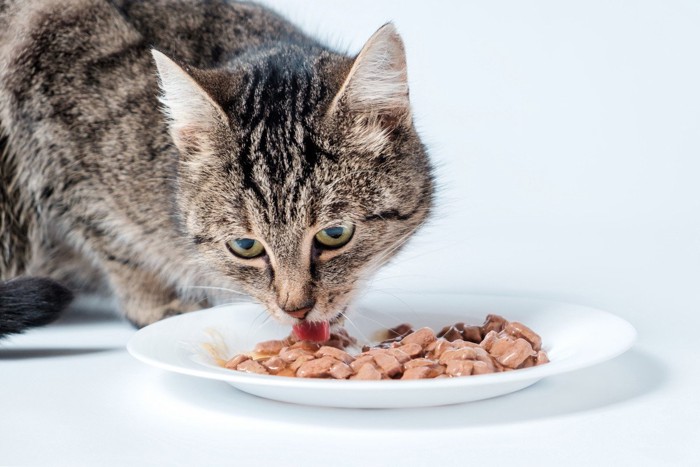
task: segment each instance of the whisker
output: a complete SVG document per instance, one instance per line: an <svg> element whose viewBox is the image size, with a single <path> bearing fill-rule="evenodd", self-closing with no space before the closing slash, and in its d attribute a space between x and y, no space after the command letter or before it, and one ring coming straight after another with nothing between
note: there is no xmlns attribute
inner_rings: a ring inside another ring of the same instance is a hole
<svg viewBox="0 0 700 467"><path fill-rule="evenodd" d="M457 242L451 244L450 243L441 245L441 246L433 249L427 250L422 250L410 256L402 256L399 261L410 261L417 258L424 256L428 254L432 254L441 252L448 248L452 248L457 246L460 244Z"/></svg>
<svg viewBox="0 0 700 467"><path fill-rule="evenodd" d="M195 301L194 303L198 305L202 303L203 302L207 301L209 299L206 297L200 299Z"/></svg>
<svg viewBox="0 0 700 467"><path fill-rule="evenodd" d="M269 312L267 314L263 320L252 333L256 334L266 325L270 323L270 318L271 320L272 316Z"/></svg>
<svg viewBox="0 0 700 467"><path fill-rule="evenodd" d="M349 324L353 326L353 327L364 341L364 342L368 344L372 342L359 328L348 316L345 312L340 312L340 314L344 319L348 321Z"/></svg>
<svg viewBox="0 0 700 467"><path fill-rule="evenodd" d="M251 324L251 325L246 335L246 340L250 340L251 335L253 332L253 328L256 323L260 318L265 316L265 314L269 314L264 308L256 317ZM256 332L261 328L259 327L255 329L255 333ZM265 319L263 319L261 326L265 323Z"/></svg>
<svg viewBox="0 0 700 467"><path fill-rule="evenodd" d="M367 282L380 282L392 279L418 278L427 278L428 276L421 274L409 274L391 275L383 277L378 277L374 276L370 277L361 277L357 278L358 281Z"/></svg>
<svg viewBox="0 0 700 467"><path fill-rule="evenodd" d="M211 307L210 309L214 309L223 307L237 304L238 302L229 302L227 303L218 304L216 305Z"/></svg>
<svg viewBox="0 0 700 467"><path fill-rule="evenodd" d="M367 269L368 274L372 274L383 265L386 260L399 248L405 244L409 239L413 232L408 232L402 236L390 245L387 250L386 250L375 259L374 259L368 263L369 267Z"/></svg>
<svg viewBox="0 0 700 467"><path fill-rule="evenodd" d="M388 325L375 319L370 317L365 314L362 314L363 318L373 322L377 324L380 328L380 330L385 330L388 328L395 326L397 324ZM372 309L373 314L375 312L385 314L391 318L392 318L395 322L396 318L388 314L389 313L382 312L378 310Z"/></svg>
<svg viewBox="0 0 700 467"><path fill-rule="evenodd" d="M209 289L214 290L225 291L231 293L249 297L249 294L244 293L235 290L222 287L204 286L186 286L183 288Z"/></svg>
<svg viewBox="0 0 700 467"><path fill-rule="evenodd" d="M211 310L220 308L234 305L238 305L242 303L251 304L255 304L259 302L251 301L245 301L237 300L239 301L235 301L217 304L207 309Z"/></svg>
<svg viewBox="0 0 700 467"><path fill-rule="evenodd" d="M374 291L386 294L390 296L398 301L405 306L408 310L415 311L413 307L407 302L400 297L383 289L374 289ZM386 311L380 311L381 313L388 314Z"/></svg>
<svg viewBox="0 0 700 467"><path fill-rule="evenodd" d="M381 290L378 289L366 289L362 290L358 293L357 300L359 300L363 298L369 293L377 292ZM391 314L385 311L373 308L370 311L378 313L394 318ZM365 315L363 315L363 317L376 322L384 327L384 323L380 323Z"/></svg>

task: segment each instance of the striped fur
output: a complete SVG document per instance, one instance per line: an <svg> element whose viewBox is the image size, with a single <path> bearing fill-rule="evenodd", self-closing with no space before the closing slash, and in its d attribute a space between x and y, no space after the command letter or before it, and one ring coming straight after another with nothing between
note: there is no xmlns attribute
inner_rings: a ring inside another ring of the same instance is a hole
<svg viewBox="0 0 700 467"><path fill-rule="evenodd" d="M273 316L288 323L296 322L281 309L314 301L309 320L338 320L362 280L387 261L426 219L432 204L433 183L429 159L411 122L403 44L392 25L386 25L373 36L358 57L348 57L323 46L274 13L257 5L215 1L0 0L0 246L3 252L0 281L20 276L43 276L57 280L76 292L91 289L115 296L124 314L138 326L239 295L216 291L221 288L243 293L264 304ZM342 221L352 221L357 227L351 243L339 250L319 250L312 240L316 231ZM225 246L229 240L243 237L260 239L268 254L252 261L234 257Z"/></svg>

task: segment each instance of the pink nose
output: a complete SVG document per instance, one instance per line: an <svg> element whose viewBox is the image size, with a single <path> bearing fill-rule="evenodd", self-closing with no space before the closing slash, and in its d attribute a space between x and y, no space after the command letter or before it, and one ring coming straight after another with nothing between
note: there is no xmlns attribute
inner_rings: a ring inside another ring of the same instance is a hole
<svg viewBox="0 0 700 467"><path fill-rule="evenodd" d="M310 306L302 308L290 310L284 310L287 314L295 318L300 319L304 319L312 309L314 307Z"/></svg>

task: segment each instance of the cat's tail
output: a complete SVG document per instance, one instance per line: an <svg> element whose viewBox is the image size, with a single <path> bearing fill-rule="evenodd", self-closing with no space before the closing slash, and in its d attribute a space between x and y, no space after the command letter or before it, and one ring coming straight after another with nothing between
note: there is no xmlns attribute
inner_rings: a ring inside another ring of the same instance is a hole
<svg viewBox="0 0 700 467"><path fill-rule="evenodd" d="M46 324L56 319L63 310L69 305L73 298L72 292L57 282L47 278L23 277L0 283L0 337L10 334L21 332L29 328Z"/></svg>

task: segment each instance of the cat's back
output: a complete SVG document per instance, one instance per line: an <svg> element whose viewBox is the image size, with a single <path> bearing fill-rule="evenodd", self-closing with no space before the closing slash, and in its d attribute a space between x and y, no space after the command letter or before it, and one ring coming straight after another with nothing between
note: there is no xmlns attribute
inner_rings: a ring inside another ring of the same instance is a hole
<svg viewBox="0 0 700 467"><path fill-rule="evenodd" d="M287 21L273 12L257 4L245 2L194 0L179 1L169 0L113 0L109 3L153 46L191 65L203 68L216 66L237 56L262 47L266 44L280 42L318 45Z"/></svg>
<svg viewBox="0 0 700 467"><path fill-rule="evenodd" d="M317 45L278 15L258 5L217 0L0 0L0 131L11 135L15 145L27 146L25 153L39 153L35 149L43 145L60 152L56 145L71 144L64 149L68 158L90 154L101 155L91 162L100 165L113 156L130 158L164 158L169 143L159 108L156 72L150 51L154 47L175 59L200 68L216 67L243 54L280 41L312 45ZM129 140L138 140L143 147L123 147L135 145ZM38 134L51 140L38 141Z"/></svg>
<svg viewBox="0 0 700 467"><path fill-rule="evenodd" d="M257 4L217 0L0 0L0 50L6 55L21 45L35 48L54 58L73 59L83 56L109 55L114 53L114 48L142 43L165 52L191 65L205 68L219 65L225 61L270 42L315 43L290 23L271 11ZM51 53L60 49L62 56Z"/></svg>

